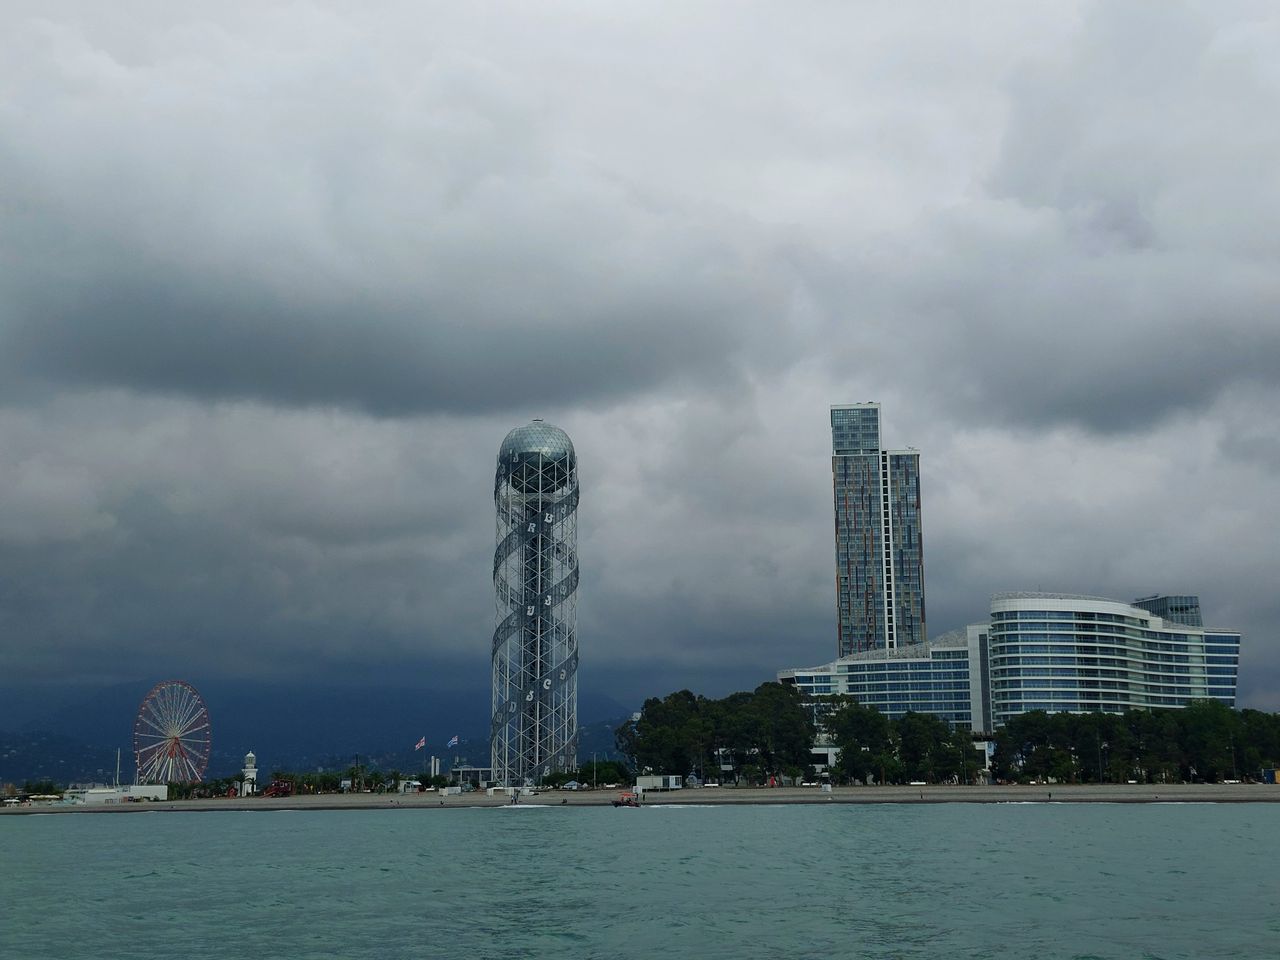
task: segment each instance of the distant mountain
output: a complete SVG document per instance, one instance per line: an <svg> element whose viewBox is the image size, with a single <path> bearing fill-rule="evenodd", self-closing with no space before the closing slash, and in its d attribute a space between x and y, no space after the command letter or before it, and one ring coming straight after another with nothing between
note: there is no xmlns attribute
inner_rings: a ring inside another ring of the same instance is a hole
<svg viewBox="0 0 1280 960"><path fill-rule="evenodd" d="M115 776L116 754L114 749L86 744L74 738L48 733L0 732L0 784L13 784L20 787L26 781L51 780L61 785L77 782L112 782ZM133 780L134 764L132 754L124 749L121 756L121 782Z"/></svg>
<svg viewBox="0 0 1280 960"><path fill-rule="evenodd" d="M373 763L383 769L419 770L431 755L442 757L446 768L453 760L487 766L489 689L476 686L429 690L364 686L346 687L212 681L195 683L209 709L212 729L212 749L207 777L224 777L239 772L245 752L254 750L261 770L346 769L359 755L362 765ZM122 780L133 780L132 729L137 710L152 683L133 683L92 690L44 691L16 707L12 701L3 719L7 726L21 720L0 751L0 777L12 782L49 776L59 782L108 778L100 770L114 774L116 748L122 749ZM628 715L624 707L609 697L582 691L579 703L581 753L613 751L612 730L621 720L610 721L594 733L602 718ZM417 752L413 746L424 736L428 744ZM457 734L458 748L445 746Z"/></svg>
<svg viewBox="0 0 1280 960"><path fill-rule="evenodd" d="M610 720L606 720L580 725L578 754L580 763L591 762L594 753L597 760L626 760L618 751L615 744L615 730L630 718L630 714L625 714Z"/></svg>

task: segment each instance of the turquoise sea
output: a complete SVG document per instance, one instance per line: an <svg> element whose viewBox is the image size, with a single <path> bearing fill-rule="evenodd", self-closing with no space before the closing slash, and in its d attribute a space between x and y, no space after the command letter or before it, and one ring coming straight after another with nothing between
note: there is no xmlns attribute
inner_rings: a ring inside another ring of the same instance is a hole
<svg viewBox="0 0 1280 960"><path fill-rule="evenodd" d="M717 958L769 957L1280 958L1280 805L1050 805L832 806L585 808L519 807L439 810L82 814L0 818L0 958L408 958L412 957Z"/></svg>

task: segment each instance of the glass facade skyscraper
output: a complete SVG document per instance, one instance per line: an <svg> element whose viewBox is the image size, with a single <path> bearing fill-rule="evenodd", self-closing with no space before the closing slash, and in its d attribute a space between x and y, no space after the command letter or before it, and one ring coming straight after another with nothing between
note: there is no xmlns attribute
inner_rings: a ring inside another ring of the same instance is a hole
<svg viewBox="0 0 1280 960"><path fill-rule="evenodd" d="M920 488L918 451L910 450L886 450L881 448L880 405L873 403L831 406L833 496L834 500L838 631L838 657L869 651L886 650L922 643L926 640Z"/></svg>

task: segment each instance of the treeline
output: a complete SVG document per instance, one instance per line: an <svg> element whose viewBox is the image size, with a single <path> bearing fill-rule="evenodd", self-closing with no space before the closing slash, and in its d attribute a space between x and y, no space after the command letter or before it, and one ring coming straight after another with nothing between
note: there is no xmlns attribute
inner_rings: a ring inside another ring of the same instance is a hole
<svg viewBox="0 0 1280 960"><path fill-rule="evenodd" d="M852 697L830 697L820 701L821 725L831 745L839 748L839 758L830 773L838 783L908 783L913 781L970 783L985 766L985 756L975 746L969 731L951 726L948 722L930 714L909 712L895 721L873 708L859 704Z"/></svg>
<svg viewBox="0 0 1280 960"><path fill-rule="evenodd" d="M350 781L354 791L398 792L403 780L416 780L427 786L444 787L450 782L447 776L426 777L422 774L407 774L397 770L386 771L352 766L343 771L300 773L281 770L273 770L268 779L260 776L256 786L259 795L274 781L290 782L293 794L320 794L340 792L343 779ZM239 790L241 776L232 776L191 783L169 783L170 799L194 799L226 796L233 790Z"/></svg>
<svg viewBox="0 0 1280 960"><path fill-rule="evenodd" d="M350 782L352 790L358 792L370 791L376 793L399 792L402 781L416 781L427 787L443 788L455 782L447 775L428 776L422 773L406 773L396 769L386 771L362 766L350 766L343 771L301 773L282 770L272 770L269 779L259 779L256 790L260 794L274 781L288 782L294 795L339 793L344 780ZM602 760L582 764L576 771L555 773L541 779L539 785L557 787L574 780L585 786L633 782L629 769L617 761ZM170 784L170 799L184 799L225 796L240 786L240 776L211 779L197 783ZM479 786L479 781L471 780L473 786Z"/></svg>
<svg viewBox="0 0 1280 960"><path fill-rule="evenodd" d="M1030 712L1011 718L997 734L991 772L999 780L1053 779L1068 783L1109 782L1163 783L1167 782L1240 780L1257 778L1262 769L1280 766L1280 715L1251 710L1234 711L1218 701L1205 700L1177 709L1127 712L1121 715Z"/></svg>
<svg viewBox="0 0 1280 960"><path fill-rule="evenodd" d="M577 770L553 773L541 778L539 782L540 786L559 788L570 782L576 782L584 788L607 785L615 786L634 783L631 772L623 763L612 760L601 760L581 764Z"/></svg>
<svg viewBox="0 0 1280 960"><path fill-rule="evenodd" d="M20 791L11 784L6 784L3 792L3 796L14 796L20 793L24 795L60 795L64 793L64 787L48 778L34 780L28 779L23 784Z"/></svg>
<svg viewBox="0 0 1280 960"><path fill-rule="evenodd" d="M811 750L815 731L811 711L805 707L796 688L769 681L752 692L740 692L716 701L685 690L645 701L638 719L624 723L615 732L616 747L636 772L685 775L692 773L705 780L761 783L778 776L799 777L810 772Z"/></svg>
<svg viewBox="0 0 1280 960"><path fill-rule="evenodd" d="M848 697L829 697L806 706L796 688L769 682L752 691L713 701L685 690L646 701L638 719L622 725L616 732L616 745L636 771L760 783L776 776L811 779L814 775L811 750L818 732L840 753L829 774L838 783L973 782L986 765L984 753L974 745L972 734L930 714L909 713L895 720ZM1234 711L1218 701L1205 700L1179 709L1132 711L1121 715L1030 712L1012 718L996 734L990 774L999 781L1053 780L1065 783L1218 781L1256 779L1263 769L1280 767L1280 715L1251 710Z"/></svg>
<svg viewBox="0 0 1280 960"><path fill-rule="evenodd" d="M912 781L971 780L985 765L968 732L953 730L946 722L931 715L912 713L894 721L848 697L823 698L815 705L806 705L795 687L770 682L749 693L737 693L716 701L685 690L646 701L638 719L622 725L616 732L616 745L638 772L702 776L706 779L728 778L736 784L760 784L777 777L815 779L813 746L819 730L841 754L830 774L836 782L904 783Z"/></svg>

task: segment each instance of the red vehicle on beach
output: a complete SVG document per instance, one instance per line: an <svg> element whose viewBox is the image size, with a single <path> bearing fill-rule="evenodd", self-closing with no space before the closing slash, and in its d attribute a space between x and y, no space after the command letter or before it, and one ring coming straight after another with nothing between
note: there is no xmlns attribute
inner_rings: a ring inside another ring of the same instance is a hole
<svg viewBox="0 0 1280 960"><path fill-rule="evenodd" d="M292 795L293 791L293 782L282 780L274 780L262 793L262 797L288 797Z"/></svg>

